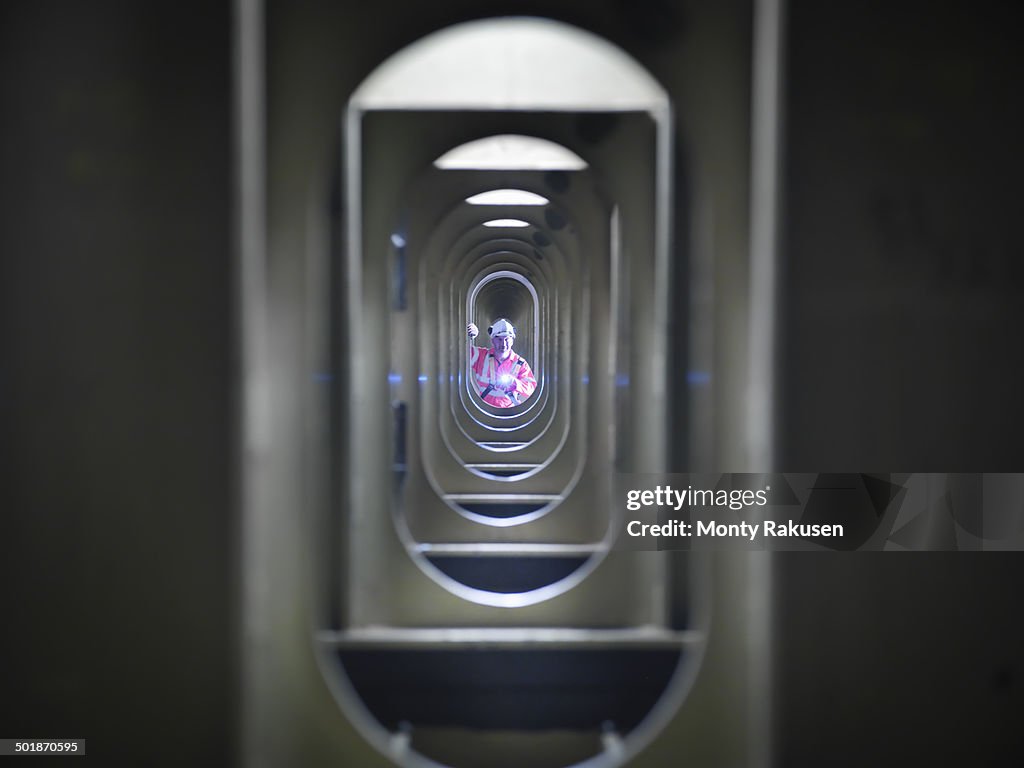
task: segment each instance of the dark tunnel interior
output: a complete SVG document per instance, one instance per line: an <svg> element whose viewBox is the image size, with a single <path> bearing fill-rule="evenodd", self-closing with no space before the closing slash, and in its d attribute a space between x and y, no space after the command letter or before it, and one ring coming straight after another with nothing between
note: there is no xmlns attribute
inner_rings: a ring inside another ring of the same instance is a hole
<svg viewBox="0 0 1024 768"><path fill-rule="evenodd" d="M280 714L271 691L247 676L246 646L271 647L274 637L246 634L244 616L259 594L302 610L333 599L330 625L355 608L320 571L343 572L342 555L266 562L249 581L247 546L327 548L345 537L337 520L315 529L305 505L339 496L353 479L332 477L312 490L295 479L328 472L308 441L328 443L330 461L356 461L331 389L359 373L348 354L311 369L304 354L335 331L309 330L308 297L346 292L339 258L322 274L305 235L309 217L345 214L337 174L337 122L320 124L316 104L342 104L383 60L426 34L484 16L532 15L565 22L616 44L661 82L675 109L670 288L669 357L683 392L661 416L672 471L700 465L731 471L739 451L739 407L748 378L774 377L774 472L1022 472L1024 467L1022 189L1021 6L1000 2L783 3L785 25L776 368L746 371L731 342L746 333L748 271L743 260L714 262L693 280L714 294L713 333L698 338L686 322L708 297L688 284L701 243L743 251L748 225L721 212L748 210L754 18L764 2L669 0L472 4L468 0L288 3L15 2L0 7L0 350L3 544L0 737L84 737L96 762L160 765L361 765L370 748L345 753L334 689L303 690L308 708ZM789 552L771 558L771 650L765 686L766 732L747 733L762 766L1020 765L1024 757L1024 616L1020 610L1021 552ZM404 302L437 309L423 335L457 327L426 359L453 455L475 470L464 488L441 488L438 505L462 511L436 536L416 504L438 462L417 487L403 473L429 440L414 399L386 396L388 460L417 570L499 598L473 608L506 616L499 600L590 573L592 530L558 548L513 539L502 522L536 515L560 526L553 492L530 475L543 465L547 424L564 429L567 457L597 440L572 429L595 406L569 387L615 330L586 337L580 272L587 248L569 246L576 211L550 204L521 241L501 229L502 248L438 253L436 263L468 297L474 253L496 273L476 294L473 321L482 327L505 316L543 385L516 417L530 438L502 437L498 410L463 408L473 393L440 380L443 362L466 356L462 304L418 294L411 263ZM412 750L471 767L480 730L525 729L550 748L552 767L584 759L641 725L689 654L677 648L559 651L484 647L456 610L454 651L423 621L428 650L375 646L377 635L336 652L322 668L308 657L281 656L266 673L301 679L344 668L371 716L400 739L410 726ZM258 319L290 389L244 392L240 248L235 46L244 7L259 8L265 23L265 187L268 317ZM272 542L248 528L240 466L266 456L266 504L290 521L290 534ZM735 677L726 672L718 710L694 714L691 754L653 747L636 765L717 765L699 736L741 716L724 705ZM580 145L596 148L633 125L598 114L576 126ZM573 202L575 172L501 177ZM475 517L496 520L487 556L459 548L462 526ZM238 439L247 396L267 397L269 418L250 445ZM695 623L698 605L670 604L666 623L681 632ZM286 583L308 571L327 594L287 595ZM538 486L530 495L500 497L483 490L517 483ZM304 399L325 403L331 419L304 421ZM326 251L341 252L346 233L325 228ZM275 724L254 738L245 728L270 712ZM412 591L390 610L426 611ZM559 741L559 730L587 730L589 742ZM501 270L530 275L539 297ZM601 624L599 606L579 620L586 630ZM345 326L343 310L331 305L329 326ZM381 132L410 116L380 115ZM549 473L575 478L569 458ZM332 161L312 168L319 147ZM742 647L746 637L709 638ZM314 644L300 635L288 650Z"/></svg>

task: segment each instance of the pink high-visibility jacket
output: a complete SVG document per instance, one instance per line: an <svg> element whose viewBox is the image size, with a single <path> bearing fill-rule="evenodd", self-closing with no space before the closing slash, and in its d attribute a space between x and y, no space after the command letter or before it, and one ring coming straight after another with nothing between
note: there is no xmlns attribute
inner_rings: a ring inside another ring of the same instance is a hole
<svg viewBox="0 0 1024 768"><path fill-rule="evenodd" d="M525 359L513 351L505 361L499 363L490 348L471 347L470 356L470 364L473 374L476 390L487 404L502 408L512 407L523 402L535 391L537 384L534 374Z"/></svg>

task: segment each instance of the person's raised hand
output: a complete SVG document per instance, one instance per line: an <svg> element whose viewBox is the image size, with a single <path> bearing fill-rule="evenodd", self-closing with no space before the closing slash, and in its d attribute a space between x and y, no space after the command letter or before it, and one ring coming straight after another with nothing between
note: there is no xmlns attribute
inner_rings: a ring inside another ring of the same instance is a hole
<svg viewBox="0 0 1024 768"><path fill-rule="evenodd" d="M477 326L472 322L467 325L467 334L470 339L475 339L478 335L479 331Z"/></svg>

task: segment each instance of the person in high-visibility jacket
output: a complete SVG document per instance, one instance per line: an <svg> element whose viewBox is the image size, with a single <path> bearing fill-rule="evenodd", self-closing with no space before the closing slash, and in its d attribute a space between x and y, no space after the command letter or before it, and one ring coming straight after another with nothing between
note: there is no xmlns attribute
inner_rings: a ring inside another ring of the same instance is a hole
<svg viewBox="0 0 1024 768"><path fill-rule="evenodd" d="M476 390L485 402L498 408L510 408L522 403L535 391L537 384L534 374L525 359L512 351L516 333L513 325L507 319L498 319L488 329L492 345L488 348L471 346L469 360ZM468 323L467 334L471 340L476 338L479 332L475 323Z"/></svg>

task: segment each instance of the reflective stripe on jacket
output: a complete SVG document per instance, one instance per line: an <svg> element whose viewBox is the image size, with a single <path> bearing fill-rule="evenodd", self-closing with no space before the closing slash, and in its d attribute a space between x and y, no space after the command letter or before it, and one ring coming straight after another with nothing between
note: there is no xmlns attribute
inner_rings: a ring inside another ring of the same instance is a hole
<svg viewBox="0 0 1024 768"><path fill-rule="evenodd" d="M525 359L513 352L506 360L500 363L494 356L493 351L487 348L471 347L470 362L476 390L487 404L503 408L512 407L525 401L536 389L537 383L533 373Z"/></svg>

